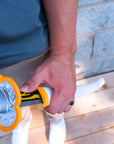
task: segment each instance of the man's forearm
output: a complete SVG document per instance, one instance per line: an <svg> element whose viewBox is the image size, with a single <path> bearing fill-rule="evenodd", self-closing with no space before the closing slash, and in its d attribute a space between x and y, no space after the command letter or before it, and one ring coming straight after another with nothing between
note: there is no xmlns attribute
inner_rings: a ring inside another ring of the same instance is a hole
<svg viewBox="0 0 114 144"><path fill-rule="evenodd" d="M35 90L37 86L41 84L41 83L45 83L49 85L49 86L53 88L53 93L51 101L49 106L45 108L46 111L52 114L60 113L69 111L71 107L68 102L74 101L74 96L76 89L76 84L75 67L75 63L74 58L76 50L76 22L77 10L78 0L43 0L43 2L45 10L47 17L49 27L51 50L51 56L46 59L36 70L30 79L26 81L24 85L19 89L24 92L31 92Z"/></svg>
<svg viewBox="0 0 114 144"><path fill-rule="evenodd" d="M77 14L78 0L43 0L43 3L47 18L49 29L50 34L51 52L53 55L66 54L75 54L76 50L76 22Z"/></svg>

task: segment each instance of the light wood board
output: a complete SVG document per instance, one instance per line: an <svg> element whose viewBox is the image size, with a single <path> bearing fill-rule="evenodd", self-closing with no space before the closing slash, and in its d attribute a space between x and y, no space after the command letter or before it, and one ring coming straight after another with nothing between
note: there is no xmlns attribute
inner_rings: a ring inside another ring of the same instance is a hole
<svg viewBox="0 0 114 144"><path fill-rule="evenodd" d="M65 144L114 144L114 127L107 129L99 131L100 132L96 132L92 134L88 135L75 139L69 140L71 141L66 141Z"/></svg>
<svg viewBox="0 0 114 144"><path fill-rule="evenodd" d="M104 130L114 126L114 107L112 107L102 110L85 114L75 117L67 119L66 118L67 134L66 140L70 140L91 134L92 133L96 133L102 130ZM38 127L30 129L29 140L29 144L33 144L31 143L38 144L36 143L40 142L40 144L48 144L47 137L48 139L49 125L45 125L45 126Z"/></svg>
<svg viewBox="0 0 114 144"><path fill-rule="evenodd" d="M77 81L78 86L79 85L86 84L92 82L96 80L100 77L104 77L106 81L106 82L105 86L98 91L89 95L79 98L77 98L75 104L70 111L66 115L65 113L65 117L67 128L67 135L65 144L114 144L114 115L114 72L110 73L85 79ZM47 119L44 113L33 106L31 108L33 116L30 128L29 137L29 144L48 144L48 143L49 121ZM10 144L11 140L11 132L5 133L0 131L0 144Z"/></svg>

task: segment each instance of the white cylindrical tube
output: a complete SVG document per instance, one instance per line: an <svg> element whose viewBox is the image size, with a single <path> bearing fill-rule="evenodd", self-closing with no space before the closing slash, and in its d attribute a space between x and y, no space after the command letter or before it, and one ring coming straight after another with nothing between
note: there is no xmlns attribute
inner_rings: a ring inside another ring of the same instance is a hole
<svg viewBox="0 0 114 144"><path fill-rule="evenodd" d="M105 79L103 78L99 78L99 79L91 83L83 85L78 85L77 88L75 95L75 98L81 97L96 91L100 89L105 83ZM49 105L50 103L53 91L52 88L48 87L42 87L46 92L48 95L49 101Z"/></svg>
<svg viewBox="0 0 114 144"><path fill-rule="evenodd" d="M93 82L88 84L82 85L77 86L77 89L75 94L75 98L81 97L87 95L100 89L105 83L105 79L103 78L99 78L99 79Z"/></svg>
<svg viewBox="0 0 114 144"><path fill-rule="evenodd" d="M46 92L48 96L49 100L49 104L50 104L51 98L52 97L53 89L50 87L42 87Z"/></svg>

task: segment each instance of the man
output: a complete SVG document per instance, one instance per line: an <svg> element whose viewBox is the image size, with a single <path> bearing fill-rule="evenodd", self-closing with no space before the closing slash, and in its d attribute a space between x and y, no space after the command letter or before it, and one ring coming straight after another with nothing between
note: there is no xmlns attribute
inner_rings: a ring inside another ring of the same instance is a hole
<svg viewBox="0 0 114 144"><path fill-rule="evenodd" d="M20 90L26 92L31 92L35 90L37 86L44 82L54 89L53 94L50 105L43 110L53 115L57 113L60 114L64 112L68 112L71 107L70 102L74 101L74 95L76 88L75 67L75 63L74 59L76 50L76 19L78 3L78 0L41 0L43 1L37 0L30 0L32 1L24 0L21 3L19 0L15 0L10 1L6 0L0 2L0 59L0 69L1 67L0 73L4 75L11 76L17 83L20 87ZM49 56L42 60L40 67L39 65L38 58L44 54L48 49L50 45L50 52ZM47 33L49 29L49 34Z"/></svg>

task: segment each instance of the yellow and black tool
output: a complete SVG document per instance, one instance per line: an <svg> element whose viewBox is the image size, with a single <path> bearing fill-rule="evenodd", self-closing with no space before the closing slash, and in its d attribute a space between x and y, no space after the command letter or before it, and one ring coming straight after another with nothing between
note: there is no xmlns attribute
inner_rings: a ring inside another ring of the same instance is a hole
<svg viewBox="0 0 114 144"><path fill-rule="evenodd" d="M50 101L49 97L47 93L47 90L44 90L48 88L46 87L47 88L43 87L36 87L38 88L34 91L30 93L27 93L21 92L21 102L20 107L26 106L30 105L37 104L38 107L43 108L49 105ZM50 89L49 87L48 89Z"/></svg>
<svg viewBox="0 0 114 144"><path fill-rule="evenodd" d="M3 77L1 74L0 76L0 130L5 131L9 131L14 129L19 123L21 119L21 111L20 107L36 104L38 107L43 108L49 105L51 98L52 93L52 89L49 87L37 87L35 91L31 93L26 93L20 92L20 91L17 85L13 79L9 77Z"/></svg>
<svg viewBox="0 0 114 144"><path fill-rule="evenodd" d="M30 105L36 104L38 107L43 108L49 105L51 100L52 92L53 92L52 88L48 87L37 87L35 91L31 93L26 93L20 92L20 91L17 85L14 80L8 77L3 77L1 74L0 76L0 130L5 131L9 131L14 129L19 123L21 119L21 111L20 107ZM105 84L105 82L104 78L101 78L96 81L89 84L88 84L77 86L77 88L76 92L74 96L76 98L86 95L98 90L100 88ZM70 103L69 104L70 106Z"/></svg>

